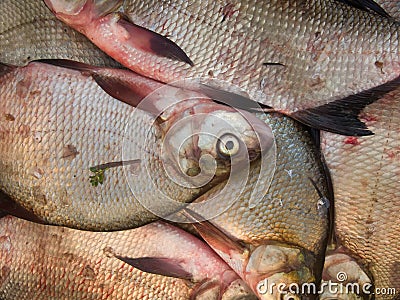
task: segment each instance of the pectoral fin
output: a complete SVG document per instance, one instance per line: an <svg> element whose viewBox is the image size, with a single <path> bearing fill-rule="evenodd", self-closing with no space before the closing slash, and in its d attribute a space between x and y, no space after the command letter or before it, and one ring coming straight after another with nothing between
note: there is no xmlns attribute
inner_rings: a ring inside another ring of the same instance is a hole
<svg viewBox="0 0 400 300"><path fill-rule="evenodd" d="M192 224L195 229L201 236L214 250L219 251L223 253L243 253L247 250L240 242L229 236L223 232L209 221L205 220L200 216L194 212L188 209L185 209L183 214L190 220L194 222Z"/></svg>
<svg viewBox="0 0 400 300"><path fill-rule="evenodd" d="M132 258L120 256L115 257L130 265L144 272L166 276L184 279L188 280L192 280L193 275L180 266L181 261L177 259L158 257L148 257Z"/></svg>

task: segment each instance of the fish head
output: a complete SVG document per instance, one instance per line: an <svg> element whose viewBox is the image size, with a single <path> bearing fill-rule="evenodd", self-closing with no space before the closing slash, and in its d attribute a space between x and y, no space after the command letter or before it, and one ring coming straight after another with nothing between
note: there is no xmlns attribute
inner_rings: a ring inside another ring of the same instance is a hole
<svg viewBox="0 0 400 300"><path fill-rule="evenodd" d="M260 158L264 153L273 150L274 144L274 136L271 129L268 125L249 113L208 101L203 103L198 103L180 111L173 119L169 119L168 129L163 129L166 133L163 145L164 161L168 162L169 169L173 168L174 177L181 175L181 179L196 185L196 187L204 185L212 180L220 181L227 178L237 170L246 166Z"/></svg>

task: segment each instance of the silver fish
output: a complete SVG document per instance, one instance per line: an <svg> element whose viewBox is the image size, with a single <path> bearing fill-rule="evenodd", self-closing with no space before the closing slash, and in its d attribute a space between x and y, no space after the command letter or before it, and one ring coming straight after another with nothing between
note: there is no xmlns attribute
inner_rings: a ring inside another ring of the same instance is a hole
<svg viewBox="0 0 400 300"><path fill-rule="evenodd" d="M201 77L206 83L210 79L219 79L219 84L213 87L237 93L225 86L223 82L237 85L243 90L241 94L289 115L312 127L349 135L367 135L371 133L358 118L358 113L368 104L376 100L366 96L363 92L391 83L391 90L398 86L400 80L399 25L394 21L335 0L288 0L256 1L252 0L218 1L156 1L116 0L104 2L91 0L84 1L44 0L48 6L59 19L85 35L104 51L127 67L139 73L167 83L191 77Z"/></svg>
<svg viewBox="0 0 400 300"><path fill-rule="evenodd" d="M157 222L132 230L104 233L87 232L60 227L40 225L9 216L0 219L0 299L44 299L133 299L204 299L256 299L244 282L203 242L180 229L163 222Z"/></svg>
<svg viewBox="0 0 400 300"><path fill-rule="evenodd" d="M269 125L248 113L238 111L216 103L193 92L170 87L156 93L164 85L126 70L97 68L74 62L56 61L60 64L69 65L77 70L56 67L46 63L31 63L27 66L18 68L3 65L0 80L0 189L23 207L48 223L90 230L115 230L136 227L181 208L183 202L190 202L222 180L226 179L235 168L239 168L258 159L262 150L273 144L273 137ZM151 100L142 102L140 108L134 108L150 91L155 91ZM129 106L108 95L103 89L126 101Z"/></svg>

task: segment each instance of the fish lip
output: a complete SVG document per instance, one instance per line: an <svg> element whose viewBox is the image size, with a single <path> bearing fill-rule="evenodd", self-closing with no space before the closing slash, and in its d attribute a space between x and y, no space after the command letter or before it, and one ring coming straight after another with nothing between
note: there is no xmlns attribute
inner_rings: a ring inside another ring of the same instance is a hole
<svg viewBox="0 0 400 300"><path fill-rule="evenodd" d="M80 14L83 9L90 0L84 0L78 1L74 4L70 6L67 6L65 1L53 0L44 0L45 3L52 12L56 14L60 14L68 16L75 16Z"/></svg>

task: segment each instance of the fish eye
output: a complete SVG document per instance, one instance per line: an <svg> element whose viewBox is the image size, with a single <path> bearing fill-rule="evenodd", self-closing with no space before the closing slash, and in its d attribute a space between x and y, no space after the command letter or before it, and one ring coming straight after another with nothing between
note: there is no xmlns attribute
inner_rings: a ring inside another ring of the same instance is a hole
<svg viewBox="0 0 400 300"><path fill-rule="evenodd" d="M218 154L219 154L226 157L227 156L232 156L236 155L239 151L240 147L240 144L238 139L235 135L229 134L224 134L218 139L217 146L217 150Z"/></svg>

